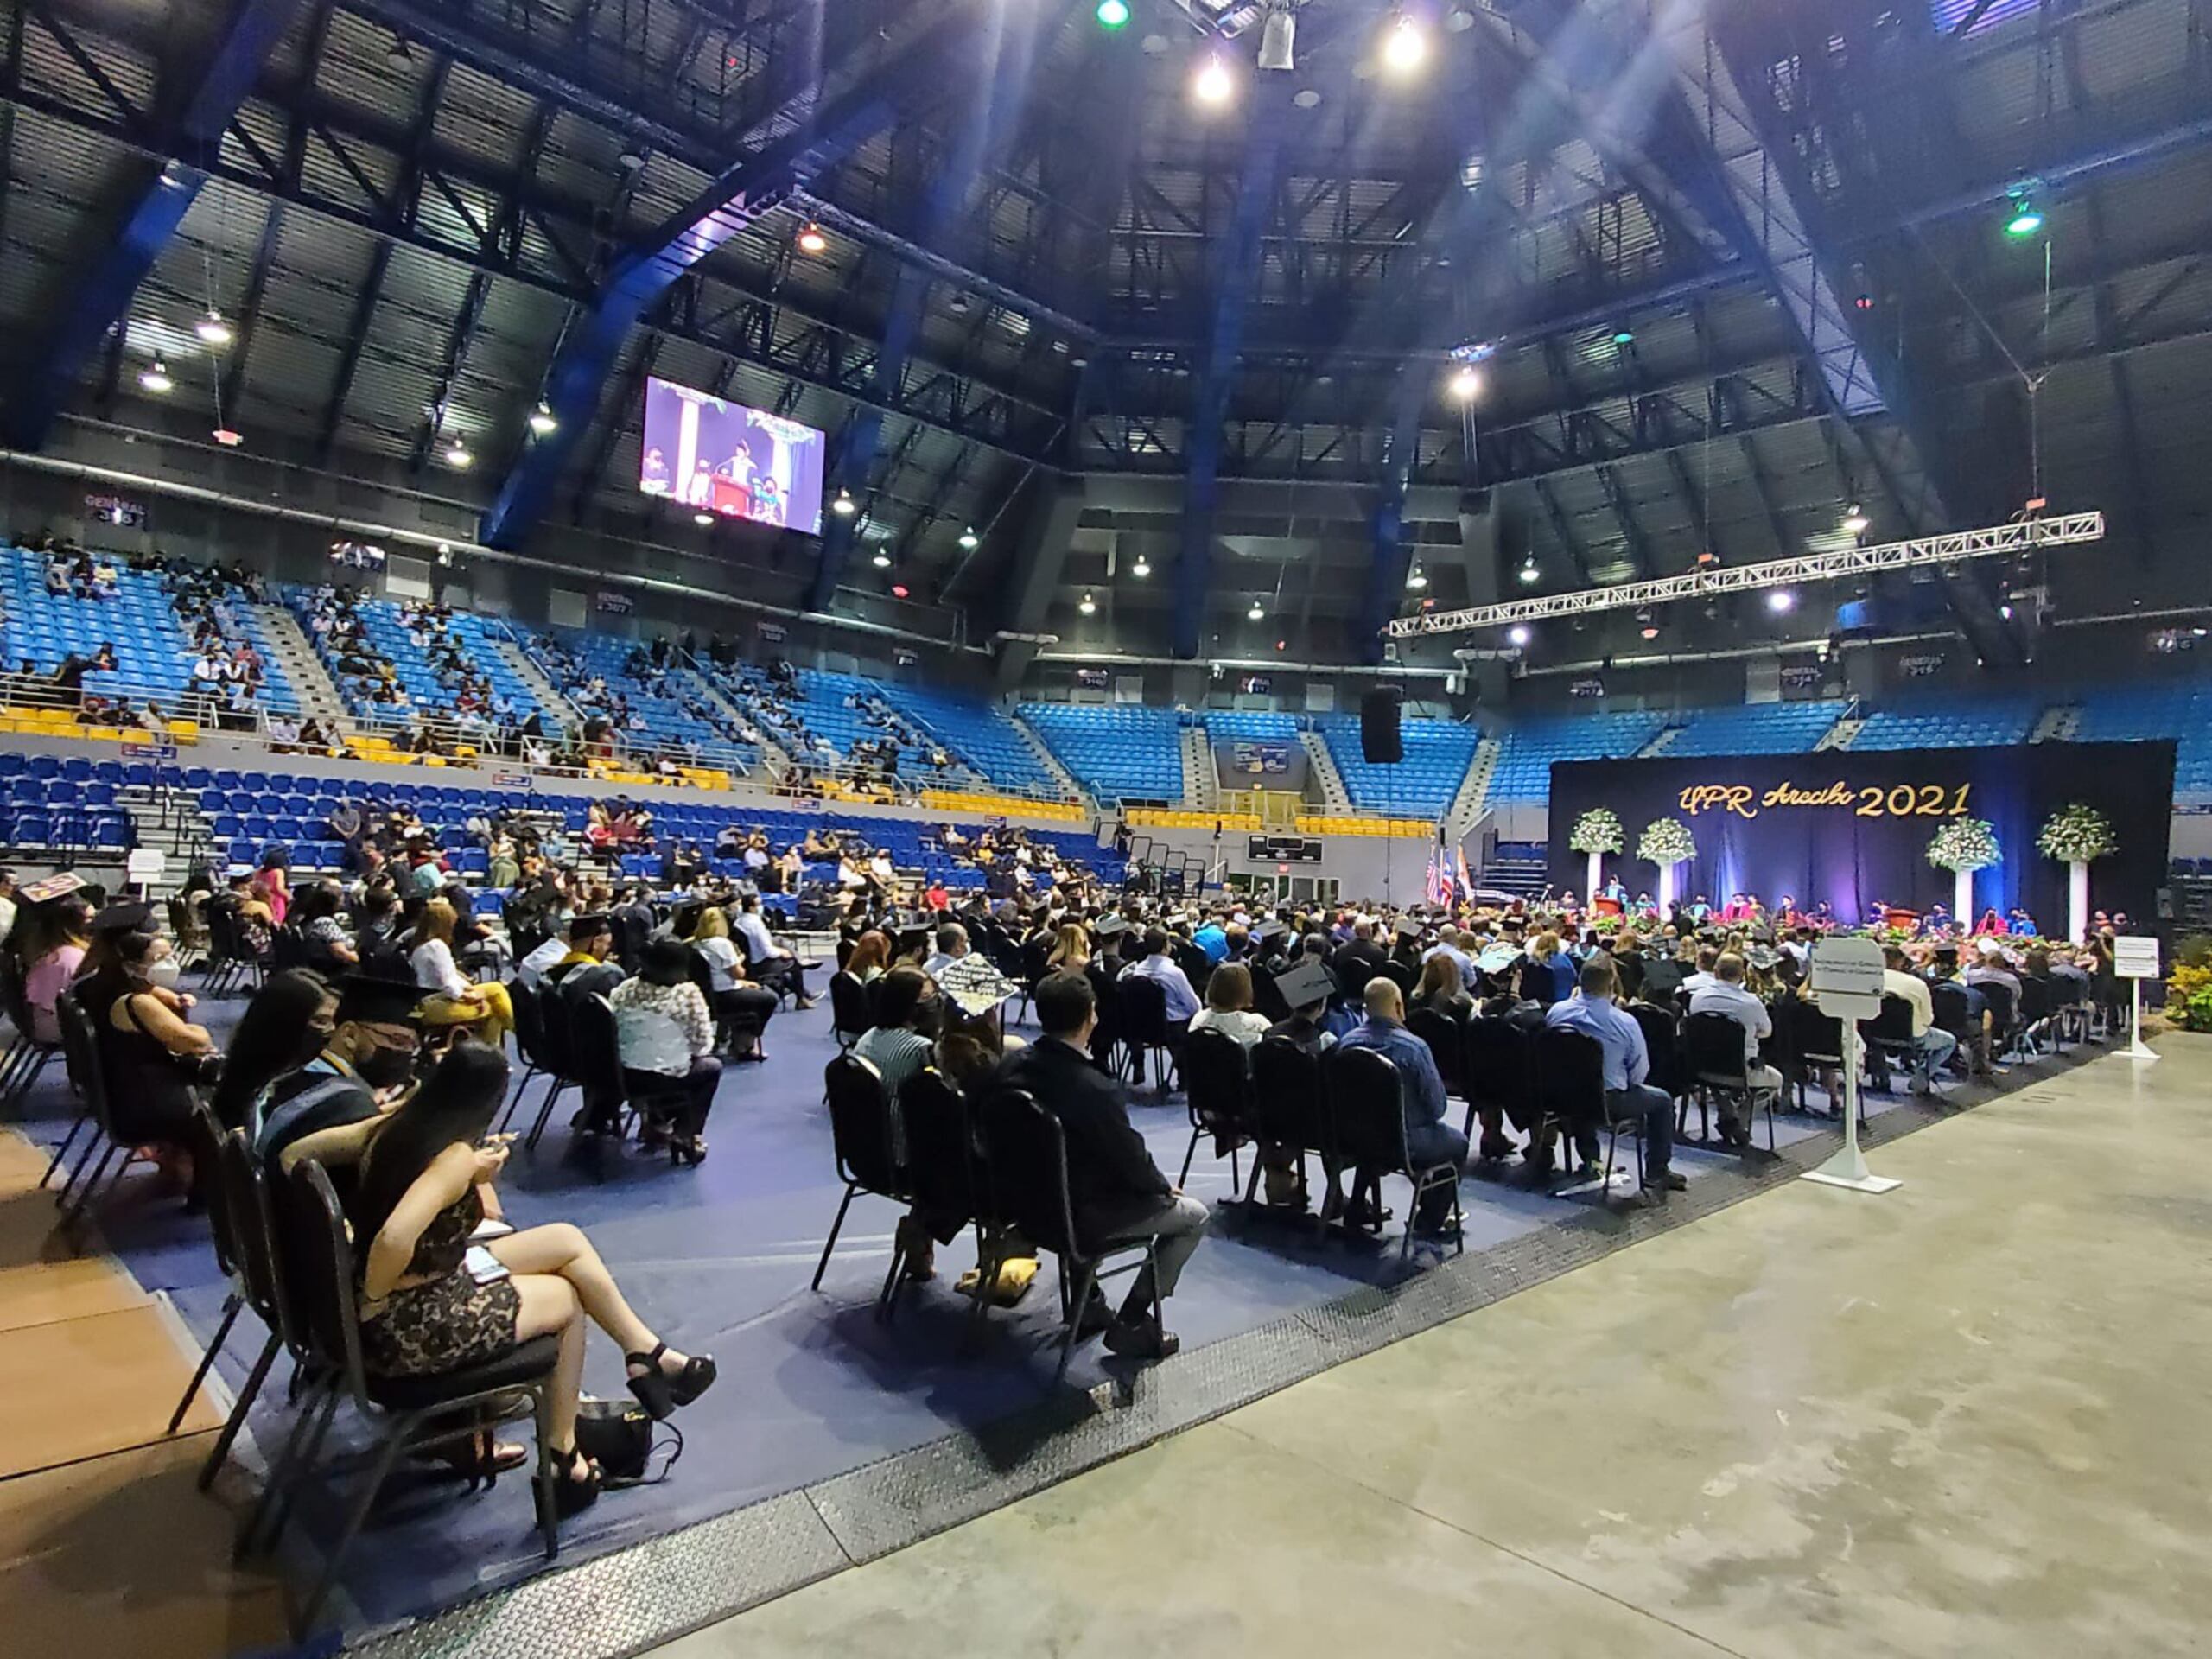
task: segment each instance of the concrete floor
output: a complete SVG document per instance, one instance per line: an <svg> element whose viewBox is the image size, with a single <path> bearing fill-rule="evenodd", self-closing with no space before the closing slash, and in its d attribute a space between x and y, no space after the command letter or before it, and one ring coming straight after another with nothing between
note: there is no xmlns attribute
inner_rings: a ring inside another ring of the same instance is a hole
<svg viewBox="0 0 2212 1659"><path fill-rule="evenodd" d="M2202 1414L2212 1353L2206 1272L2212 1160L2212 1039L2171 1036L2155 1066L2111 1057L1884 1148L1875 1167L1906 1184L1882 1198L1796 1183L1355 1363L887 1559L844 1573L661 1649L667 1659L831 1652L1103 1655L1173 1651L1338 1656L1349 1650L1591 1656L2141 1655L2202 1652L2212 1639L2212 1446Z"/></svg>

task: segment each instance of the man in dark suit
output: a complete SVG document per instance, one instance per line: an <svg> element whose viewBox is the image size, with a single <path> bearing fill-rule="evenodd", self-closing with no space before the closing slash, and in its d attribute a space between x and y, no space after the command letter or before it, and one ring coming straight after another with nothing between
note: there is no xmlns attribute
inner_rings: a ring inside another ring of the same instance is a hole
<svg viewBox="0 0 2212 1659"><path fill-rule="evenodd" d="M1079 974L1055 973L1039 981L1033 1001L1044 1035L1038 1042L1007 1057L994 1077L994 1085L1024 1090L1058 1120L1064 1132L1073 1213L1081 1240L1093 1248L1148 1238L1154 1240L1159 1281L1140 1269L1118 1313L1106 1325L1106 1344L1117 1353L1166 1359L1180 1345L1158 1316L1157 1308L1173 1293L1184 1265L1200 1243L1209 1214L1207 1206L1173 1188L1128 1120L1123 1088L1092 1066L1089 1045L1097 1018L1096 995L1089 979ZM1103 1313L1103 1297L1083 1314L1087 1327Z"/></svg>
<svg viewBox="0 0 2212 1659"><path fill-rule="evenodd" d="M1362 917L1354 925L1352 939L1337 948L1329 964L1339 983L1361 988L1376 977L1387 976L1389 959L1387 952L1376 942L1376 925L1371 918Z"/></svg>
<svg viewBox="0 0 2212 1659"><path fill-rule="evenodd" d="M615 945L613 955L620 963L626 976L639 972L645 949L652 940L658 921L648 889L641 884L632 884L625 890L621 902L611 914Z"/></svg>

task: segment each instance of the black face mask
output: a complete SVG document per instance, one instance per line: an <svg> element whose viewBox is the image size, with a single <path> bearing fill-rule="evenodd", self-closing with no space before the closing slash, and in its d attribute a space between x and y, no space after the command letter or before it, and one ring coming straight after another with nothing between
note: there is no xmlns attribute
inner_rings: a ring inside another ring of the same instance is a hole
<svg viewBox="0 0 2212 1659"><path fill-rule="evenodd" d="M298 1046L287 1070L296 1070L312 1062L323 1052L332 1037L332 1028L310 1026L302 1032Z"/></svg>
<svg viewBox="0 0 2212 1659"><path fill-rule="evenodd" d="M413 1074L416 1056L411 1052L379 1046L359 1057L353 1063L356 1075L372 1088L379 1090L395 1087L406 1082Z"/></svg>

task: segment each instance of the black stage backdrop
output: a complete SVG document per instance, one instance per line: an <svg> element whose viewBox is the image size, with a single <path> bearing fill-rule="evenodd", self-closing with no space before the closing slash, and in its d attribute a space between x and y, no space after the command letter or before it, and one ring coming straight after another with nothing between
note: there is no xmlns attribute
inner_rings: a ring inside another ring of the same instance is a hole
<svg viewBox="0 0 2212 1659"><path fill-rule="evenodd" d="M1923 912L1953 899L1953 875L1927 863L1926 846L1942 823L1963 815L1993 823L2005 862L1974 877L1975 910L2024 906L2046 932L2065 928L2068 869L2037 851L2034 838L2051 813L2076 800L2103 811L2113 826L2120 851L2091 865L2091 907L2148 920L2166 874L2175 759L2171 741L1872 752L1834 750L1797 754L1567 762L1551 767L1548 867L1553 886L1581 893L1587 860L1568 848L1573 825L1586 810L1608 807L1622 820L1625 849L1604 865L1632 893L1657 890L1658 868L1634 856L1643 827L1661 817L1678 817L1690 827L1699 854L1676 878L1679 896L1706 895L1717 909L1733 892L1756 893L1771 909L1786 894L1807 909L1825 899L1840 923L1855 924L1878 901Z"/></svg>

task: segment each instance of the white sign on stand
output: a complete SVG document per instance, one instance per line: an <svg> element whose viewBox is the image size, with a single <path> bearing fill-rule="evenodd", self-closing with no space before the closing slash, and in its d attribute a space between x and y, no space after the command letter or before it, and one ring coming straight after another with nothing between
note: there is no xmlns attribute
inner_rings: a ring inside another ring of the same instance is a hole
<svg viewBox="0 0 2212 1659"><path fill-rule="evenodd" d="M2131 982L2131 1046L2123 1053L2136 1061L2156 1061L2159 1057L2144 1043L2141 1033L2141 990L2143 980L2162 977L2159 942L2155 936L2120 936L2114 940L2114 969L2116 976Z"/></svg>
<svg viewBox="0 0 2212 1659"><path fill-rule="evenodd" d="M1876 1176L1868 1169L1859 1141L1859 1020L1878 1018L1881 1010L1885 964L1880 944L1870 938L1832 937L1815 944L1808 979L1821 1013L1839 1019L1843 1034L1841 1061L1844 1083L1845 1147L1805 1179L1876 1195L1891 1191L1903 1184L1897 1179Z"/></svg>
<svg viewBox="0 0 2212 1659"><path fill-rule="evenodd" d="M125 870L127 881L139 887L143 896L153 884L162 879L165 871L166 855L160 849L139 848L130 850L126 857Z"/></svg>

